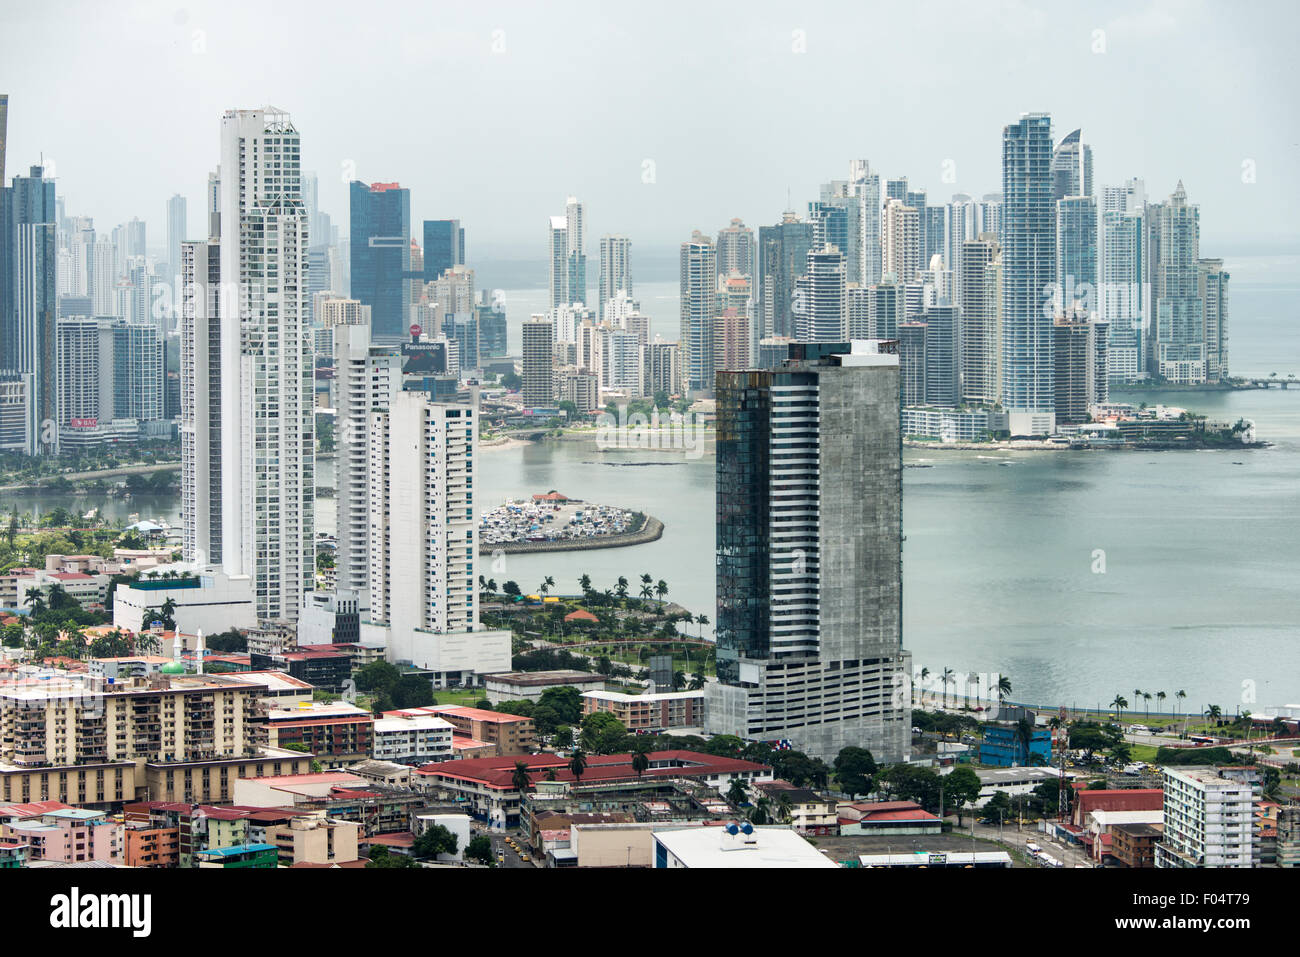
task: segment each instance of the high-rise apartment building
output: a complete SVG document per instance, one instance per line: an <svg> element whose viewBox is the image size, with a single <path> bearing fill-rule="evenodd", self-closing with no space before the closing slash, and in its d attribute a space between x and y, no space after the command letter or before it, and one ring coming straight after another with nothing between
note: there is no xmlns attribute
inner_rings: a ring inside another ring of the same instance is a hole
<svg viewBox="0 0 1300 957"><path fill-rule="evenodd" d="M253 578L259 620L295 620L315 575L315 482L314 357L312 331L307 320L307 213L301 199L300 136L286 112L269 108L228 111L223 115L221 169L226 171L219 193L219 231L205 243L183 243L182 388L182 503L186 559L220 562L225 573Z"/></svg>
<svg viewBox="0 0 1300 957"><path fill-rule="evenodd" d="M761 740L788 739L796 748L829 760L848 744L868 748L881 761L899 761L906 755L908 735L907 657L901 647L901 459L898 358L871 342L795 344L784 368L717 374L717 653L719 682L709 686L708 730Z"/></svg>
<svg viewBox="0 0 1300 957"><path fill-rule="evenodd" d="M755 266L755 239L753 230L745 226L741 218L733 218L728 226L719 230L716 243L718 276L721 281L733 272L745 277L753 277Z"/></svg>
<svg viewBox="0 0 1300 957"><path fill-rule="evenodd" d="M475 387L435 402L426 392L399 391L388 408L369 412L368 513L369 617L362 620L362 640L382 640L388 660L428 669L437 688L471 683L477 675L510 670L510 631L481 631L478 618L477 529L473 509L478 394Z"/></svg>
<svg viewBox="0 0 1300 957"><path fill-rule="evenodd" d="M716 252L712 240L697 230L689 241L682 243L680 253L680 341L682 348L682 393L712 392L715 367L713 349L713 326L716 313Z"/></svg>
<svg viewBox="0 0 1300 957"><path fill-rule="evenodd" d="M187 200L181 194L174 194L167 202L167 227L168 271L164 279L170 284L175 283L180 271L181 256L180 245L186 240L187 222Z"/></svg>
<svg viewBox="0 0 1300 957"><path fill-rule="evenodd" d="M525 408L549 407L554 403L552 378L555 331L552 321L546 317L535 315L522 323L522 397Z"/></svg>
<svg viewBox="0 0 1300 957"><path fill-rule="evenodd" d="M984 233L975 238L962 243L961 262L962 271L957 302L960 308L961 376L963 401L992 405L999 401L1001 385L1001 304L1000 285L1001 271L1000 248L995 235Z"/></svg>
<svg viewBox="0 0 1300 957"><path fill-rule="evenodd" d="M1099 246L1097 311L1100 319L1108 324L1110 340L1108 348L1109 378L1121 382L1131 382L1145 377L1147 370L1146 357L1149 335L1150 285L1146 247L1145 190L1141 180L1133 179L1118 187L1105 187L1102 191L1102 202L1099 220Z"/></svg>
<svg viewBox="0 0 1300 957"><path fill-rule="evenodd" d="M1057 276L1057 310L1079 307L1098 313L1098 210L1095 197L1090 196L1068 196L1057 201L1056 246Z"/></svg>
<svg viewBox="0 0 1300 957"><path fill-rule="evenodd" d="M923 258L920 218L918 210L892 198L885 206L883 229L883 272L887 275L893 275L898 282L909 282L914 280L927 263Z"/></svg>
<svg viewBox="0 0 1300 957"><path fill-rule="evenodd" d="M840 342L845 340L848 325L845 254L835 245L826 245L808 250L805 272L797 281L794 307L795 319L795 338L804 342Z"/></svg>
<svg viewBox="0 0 1300 957"><path fill-rule="evenodd" d="M363 617L369 610L370 527L369 448L370 413L390 408L401 386L401 357L395 347L373 345L369 325L358 323L340 323L333 326L333 342L337 492L337 588L356 594Z"/></svg>
<svg viewBox="0 0 1300 957"><path fill-rule="evenodd" d="M1207 382L1216 383L1226 380L1229 376L1228 328L1229 324L1229 283L1230 275L1225 269L1223 259L1199 259L1198 264L1198 293L1203 303L1204 331Z"/></svg>
<svg viewBox="0 0 1300 957"><path fill-rule="evenodd" d="M633 283L631 267L631 241L628 237L620 235L605 235L600 241L599 287L597 316L601 319L608 318L607 311L610 307L610 301L622 297L631 297L633 290Z"/></svg>
<svg viewBox="0 0 1300 957"><path fill-rule="evenodd" d="M568 196L564 215L550 217L549 243L550 265L550 299L552 308L579 303L586 303L585 213L583 205L573 196Z"/></svg>
<svg viewBox="0 0 1300 957"><path fill-rule="evenodd" d="M1179 181L1174 192L1151 219L1159 234L1154 249L1157 264L1154 276L1154 373L1164 381L1180 384L1193 384L1206 382L1205 304L1200 295L1199 282L1199 207L1188 203L1183 183Z"/></svg>
<svg viewBox="0 0 1300 957"><path fill-rule="evenodd" d="M396 345L406 337L410 319L410 194L396 183L376 183L368 185L354 179L350 184L350 224L351 296L372 308L372 334L376 343Z"/></svg>
<svg viewBox="0 0 1300 957"><path fill-rule="evenodd" d="M1056 278L1056 209L1053 195L1051 118L1045 113L1030 113L1003 129L1003 193L1001 235L1002 257L1002 402L1009 415L1009 427L1012 435L1046 435L1054 431L1053 311L1050 293Z"/></svg>

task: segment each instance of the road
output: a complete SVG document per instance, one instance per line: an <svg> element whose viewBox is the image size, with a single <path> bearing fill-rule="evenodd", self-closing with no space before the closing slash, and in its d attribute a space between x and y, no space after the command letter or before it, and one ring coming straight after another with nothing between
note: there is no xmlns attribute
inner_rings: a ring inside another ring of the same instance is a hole
<svg viewBox="0 0 1300 957"><path fill-rule="evenodd" d="M511 836L532 858L533 854L527 850L522 833L518 831L504 833L488 829L476 823L473 826L474 834L487 834L491 842L493 857L498 866L508 868L533 868L537 866L535 860L526 863L505 843L505 836Z"/></svg>
<svg viewBox="0 0 1300 957"><path fill-rule="evenodd" d="M1017 830L1015 820L1006 822L1002 827L981 825L977 822L974 826L975 837L997 841L1017 849L1026 855L1025 845L1032 842L1038 844L1044 851L1062 862L1065 868L1072 868L1079 865L1095 868L1096 862L1092 861L1081 848L1066 845L1036 829L1035 825L1025 825L1022 830Z"/></svg>

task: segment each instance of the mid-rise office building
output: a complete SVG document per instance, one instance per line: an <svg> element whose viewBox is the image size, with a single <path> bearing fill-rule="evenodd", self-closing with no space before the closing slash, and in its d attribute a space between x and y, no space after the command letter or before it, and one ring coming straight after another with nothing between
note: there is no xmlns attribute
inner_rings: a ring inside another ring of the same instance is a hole
<svg viewBox="0 0 1300 957"><path fill-rule="evenodd" d="M780 369L717 374L717 614L718 682L709 686L708 730L761 740L789 739L797 749L831 759L846 745L868 747L879 761L901 761L907 752L908 696L901 691L909 669L901 644L901 456L898 359L889 343L793 344L791 359Z"/></svg>

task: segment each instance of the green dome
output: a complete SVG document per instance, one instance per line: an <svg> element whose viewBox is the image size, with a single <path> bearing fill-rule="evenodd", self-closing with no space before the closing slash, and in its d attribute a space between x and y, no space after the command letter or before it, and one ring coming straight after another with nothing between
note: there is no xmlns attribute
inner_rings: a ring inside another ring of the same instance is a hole
<svg viewBox="0 0 1300 957"><path fill-rule="evenodd" d="M185 667L179 663L173 662L165 665L160 669L160 673L171 675L187 673Z"/></svg>

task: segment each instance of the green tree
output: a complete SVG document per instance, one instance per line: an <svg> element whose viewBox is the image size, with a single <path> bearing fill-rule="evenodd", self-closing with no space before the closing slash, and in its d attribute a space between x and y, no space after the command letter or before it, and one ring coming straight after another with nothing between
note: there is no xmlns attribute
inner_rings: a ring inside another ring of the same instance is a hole
<svg viewBox="0 0 1300 957"><path fill-rule="evenodd" d="M859 747L850 746L842 749L834 760L833 766L835 775L841 790L849 794L851 800L859 794L866 795L872 791L872 778L879 770L870 751Z"/></svg>
<svg viewBox="0 0 1300 957"><path fill-rule="evenodd" d="M649 766L649 760L645 753L639 751L633 755L631 765L639 780L644 772Z"/></svg>
<svg viewBox="0 0 1300 957"><path fill-rule="evenodd" d="M430 706L436 702L430 679L425 676L417 674L403 674L391 688L390 693L397 708L401 709Z"/></svg>
<svg viewBox="0 0 1300 957"><path fill-rule="evenodd" d="M399 854L391 854L386 847L381 845L372 847L369 860L366 865L367 868L414 868L419 866L410 856Z"/></svg>
<svg viewBox="0 0 1300 957"><path fill-rule="evenodd" d="M455 856L459 847L458 837L443 825L433 824L425 829L415 840L413 848L416 857L420 859L435 859L440 855Z"/></svg>
<svg viewBox="0 0 1300 957"><path fill-rule="evenodd" d="M490 866L494 863L492 854L491 841L487 835L481 834L473 836L467 846L465 852L466 859L476 861Z"/></svg>
<svg viewBox="0 0 1300 957"><path fill-rule="evenodd" d="M964 808L975 803L979 796L981 788L981 783L975 771L965 764L956 768L943 779L945 803L956 811L958 828L962 823L962 813Z"/></svg>
<svg viewBox="0 0 1300 957"><path fill-rule="evenodd" d="M512 580L506 580L503 584L502 588L503 594L509 597L517 597L522 594L518 584Z"/></svg>
<svg viewBox="0 0 1300 957"><path fill-rule="evenodd" d="M730 803L738 807L749 802L749 795L745 783L738 777L733 777L725 796Z"/></svg>
<svg viewBox="0 0 1300 957"><path fill-rule="evenodd" d="M607 712L598 711L588 715L581 722L580 750L597 754L608 754L616 752L621 747L627 736L627 729L615 716Z"/></svg>
<svg viewBox="0 0 1300 957"><path fill-rule="evenodd" d="M568 767L575 779L575 783L580 782L581 776L585 772L587 765L586 757L581 748L575 748L571 755Z"/></svg>
<svg viewBox="0 0 1300 957"><path fill-rule="evenodd" d="M355 672L355 682L358 690L363 693L382 692L389 692L397 683L401 676L399 669L389 662L382 660L377 660L361 667Z"/></svg>

